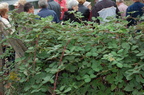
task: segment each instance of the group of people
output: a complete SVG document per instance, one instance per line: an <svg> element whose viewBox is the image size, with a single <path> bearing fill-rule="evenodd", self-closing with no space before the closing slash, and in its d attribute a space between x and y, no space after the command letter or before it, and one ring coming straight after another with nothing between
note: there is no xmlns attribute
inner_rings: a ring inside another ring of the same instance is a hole
<svg viewBox="0 0 144 95"><path fill-rule="evenodd" d="M67 0L39 0L38 3L38 5L40 9L37 14L38 16L39 14L40 18L44 18L50 16L54 17L53 18L52 22L58 23L61 21L65 21L70 20L70 22L78 22L80 23L82 21L93 21L101 24L110 21L106 18L110 16L111 16L115 18L120 18L125 19L126 16L128 18L126 18L129 22L128 26L136 25L137 23L137 18L141 17L144 13L144 2L140 0L133 0L134 3L133 4L129 6L125 5L123 0L116 0L116 2L115 2L111 0L95 0L95 4L92 8L91 4L92 3L85 0L71 0L65 1ZM25 0L18 0L14 5L17 10L16 12L18 13L25 12L34 14L34 6L30 3ZM4 23L5 24L10 27L10 26L8 18L9 5L7 3L3 2L4 3L0 3L0 13L1 19ZM77 18L75 14L75 13L80 12L82 16L80 17L82 18ZM98 20L100 19L93 20L92 17L96 17L95 18L99 17L103 18L103 21Z"/></svg>

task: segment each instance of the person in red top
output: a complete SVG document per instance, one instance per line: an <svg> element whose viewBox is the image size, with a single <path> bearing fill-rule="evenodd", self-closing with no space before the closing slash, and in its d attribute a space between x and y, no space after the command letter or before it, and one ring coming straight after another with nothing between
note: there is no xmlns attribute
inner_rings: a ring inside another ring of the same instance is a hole
<svg viewBox="0 0 144 95"><path fill-rule="evenodd" d="M61 15L60 19L62 20L65 12L69 9L67 9L67 4L66 0L54 0L59 3L61 8Z"/></svg>

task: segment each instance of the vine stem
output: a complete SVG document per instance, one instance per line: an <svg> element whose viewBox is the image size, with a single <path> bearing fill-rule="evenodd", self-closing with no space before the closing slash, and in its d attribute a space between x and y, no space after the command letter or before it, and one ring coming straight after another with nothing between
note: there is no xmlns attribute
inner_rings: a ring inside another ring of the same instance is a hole
<svg viewBox="0 0 144 95"><path fill-rule="evenodd" d="M35 48L34 55L34 57L33 66L34 71L36 67L36 50ZM36 45L37 48L38 43L37 39L35 43Z"/></svg>
<svg viewBox="0 0 144 95"><path fill-rule="evenodd" d="M52 95L56 95L55 91L57 87L57 82L60 70L58 70L58 72L56 74L54 85L54 89ZM70 41L69 39L66 45L67 46L64 46L62 54L60 58L59 64L58 65L60 66L62 62L62 58L63 59L66 48Z"/></svg>

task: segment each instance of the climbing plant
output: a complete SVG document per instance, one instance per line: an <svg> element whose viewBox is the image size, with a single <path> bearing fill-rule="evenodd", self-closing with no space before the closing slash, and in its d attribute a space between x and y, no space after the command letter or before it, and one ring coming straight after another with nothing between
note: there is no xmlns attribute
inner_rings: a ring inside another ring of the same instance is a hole
<svg viewBox="0 0 144 95"><path fill-rule="evenodd" d="M75 22L70 24L68 20L64 25L59 24L51 23L51 18L44 18L40 20L34 18L38 18L37 16L24 13L19 14L12 13L11 17L13 20L11 23L14 27L16 22L17 23L15 32L8 38L15 38L20 39L24 42L28 49L27 50L22 58L18 58L12 63L2 72L0 74L4 74L9 67L10 69L8 75L3 76L4 78L2 81L9 85L5 89L6 95L143 95L144 93L143 87L144 83L144 36L143 32L135 33L136 30L135 27L126 28L127 21L112 18L110 22L100 25L96 23L90 22L79 23Z"/></svg>

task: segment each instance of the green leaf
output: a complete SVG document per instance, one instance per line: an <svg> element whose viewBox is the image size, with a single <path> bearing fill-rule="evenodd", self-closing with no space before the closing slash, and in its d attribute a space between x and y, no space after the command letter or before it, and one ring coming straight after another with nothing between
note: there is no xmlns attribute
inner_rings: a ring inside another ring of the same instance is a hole
<svg viewBox="0 0 144 95"><path fill-rule="evenodd" d="M121 49L117 52L120 53L121 53L125 50L123 49Z"/></svg>
<svg viewBox="0 0 144 95"><path fill-rule="evenodd" d="M122 47L126 49L130 49L130 45L129 44L125 42L126 43L122 43Z"/></svg>
<svg viewBox="0 0 144 95"><path fill-rule="evenodd" d="M31 86L29 85L24 87L24 91L26 91L30 90Z"/></svg>
<svg viewBox="0 0 144 95"><path fill-rule="evenodd" d="M124 64L120 63L115 64L120 68L124 67L123 66L123 65Z"/></svg>
<svg viewBox="0 0 144 95"><path fill-rule="evenodd" d="M116 90L116 85L112 84L114 85L111 85L111 90L112 92L115 88Z"/></svg>
<svg viewBox="0 0 144 95"><path fill-rule="evenodd" d="M93 55L91 54L93 53L90 52L86 53L87 58L88 57Z"/></svg>
<svg viewBox="0 0 144 95"><path fill-rule="evenodd" d="M64 90L65 86L61 86L60 89L60 91Z"/></svg>
<svg viewBox="0 0 144 95"><path fill-rule="evenodd" d="M92 17L92 20L95 21L97 19L94 17Z"/></svg>
<svg viewBox="0 0 144 95"><path fill-rule="evenodd" d="M137 45L133 45L135 46L132 46L131 50L134 50L139 47Z"/></svg>
<svg viewBox="0 0 144 95"><path fill-rule="evenodd" d="M116 43L114 42L109 42L108 44L108 48L117 48L118 47Z"/></svg>
<svg viewBox="0 0 144 95"><path fill-rule="evenodd" d="M99 55L96 53L92 53L92 56L96 56L95 57Z"/></svg>
<svg viewBox="0 0 144 95"><path fill-rule="evenodd" d="M95 78L97 76L93 74L92 75L91 73L90 78Z"/></svg>
<svg viewBox="0 0 144 95"><path fill-rule="evenodd" d="M50 68L46 68L45 70L47 73L50 72Z"/></svg>
<svg viewBox="0 0 144 95"><path fill-rule="evenodd" d="M134 90L133 87L132 88L129 84L123 89L126 91L133 91Z"/></svg>
<svg viewBox="0 0 144 95"><path fill-rule="evenodd" d="M50 82L51 76L46 76L46 77L42 79L45 80L41 83L47 83L49 80Z"/></svg>
<svg viewBox="0 0 144 95"><path fill-rule="evenodd" d="M95 61L97 60L92 60L92 64L91 68L95 71L98 72L102 69L99 63L97 62Z"/></svg>
<svg viewBox="0 0 144 95"><path fill-rule="evenodd" d="M27 51L25 52L31 53L29 52L34 52L35 51L34 47L29 47Z"/></svg>
<svg viewBox="0 0 144 95"><path fill-rule="evenodd" d="M91 81L91 80L90 76L88 79L87 77L84 81L87 83Z"/></svg>
<svg viewBox="0 0 144 95"><path fill-rule="evenodd" d="M34 91L33 89L31 93L39 92L41 90L39 89L35 89Z"/></svg>
<svg viewBox="0 0 144 95"><path fill-rule="evenodd" d="M47 86L43 86L43 88L42 86L40 90L43 92L47 92L48 91L48 87Z"/></svg>
<svg viewBox="0 0 144 95"><path fill-rule="evenodd" d="M40 92L35 91L37 92L33 91L34 92L30 95L45 95L45 93L38 91Z"/></svg>
<svg viewBox="0 0 144 95"><path fill-rule="evenodd" d="M85 79L90 77L88 76L90 75L84 75L83 79L84 77Z"/></svg>
<svg viewBox="0 0 144 95"><path fill-rule="evenodd" d="M64 89L64 93L68 93L67 92L71 91L71 87L68 87L65 91Z"/></svg>

